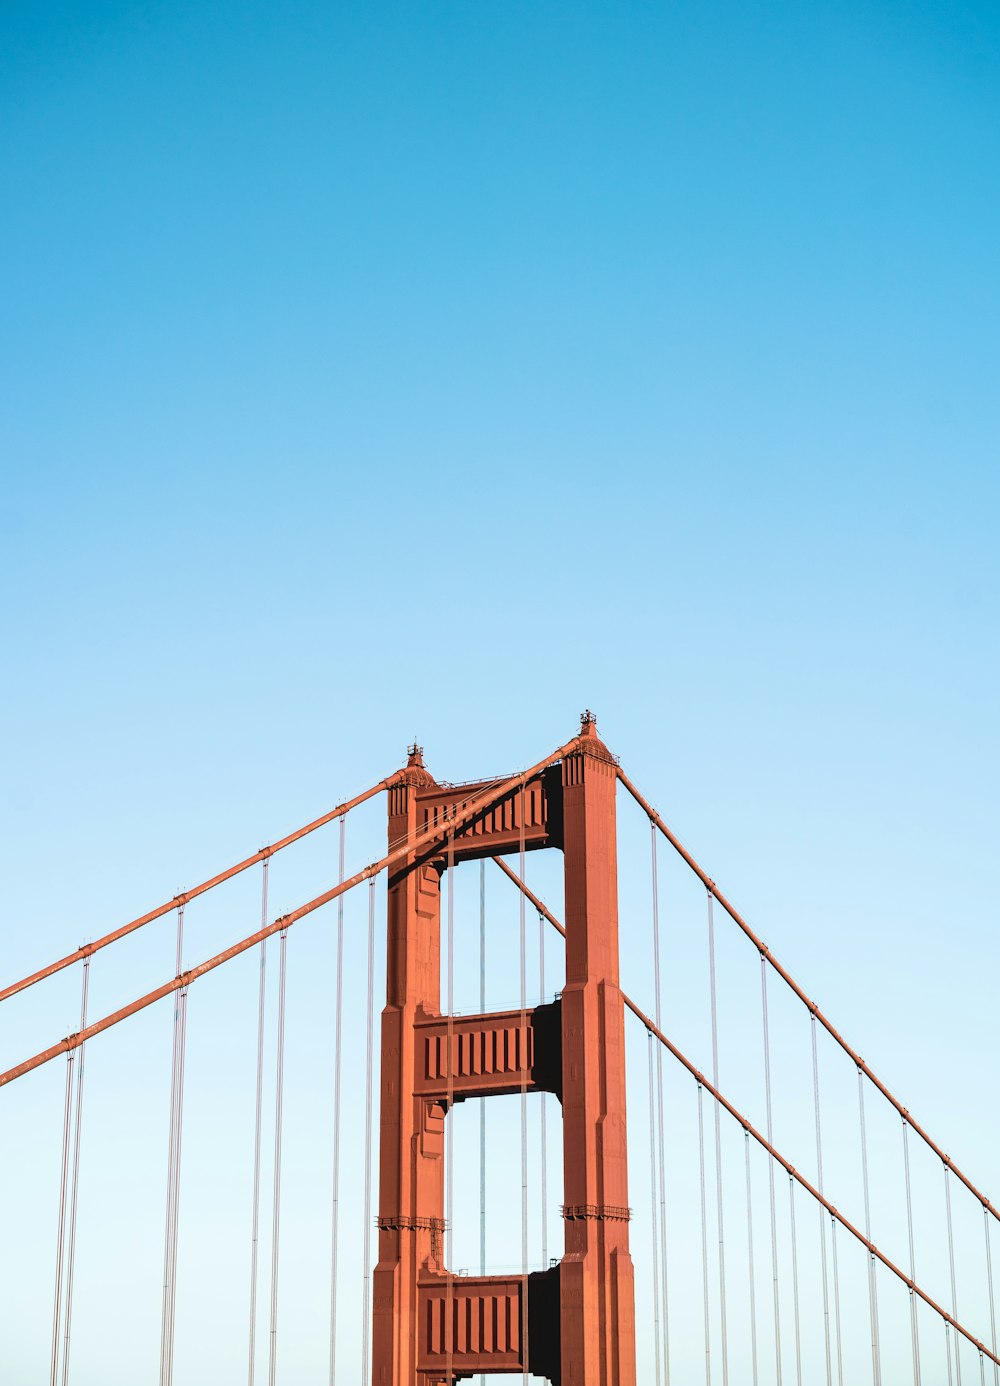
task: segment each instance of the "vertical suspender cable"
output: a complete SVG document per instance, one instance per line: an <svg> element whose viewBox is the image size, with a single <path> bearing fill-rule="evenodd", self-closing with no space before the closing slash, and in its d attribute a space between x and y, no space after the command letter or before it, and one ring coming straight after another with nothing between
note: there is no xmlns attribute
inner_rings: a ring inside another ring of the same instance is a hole
<svg viewBox="0 0 1000 1386"><path fill-rule="evenodd" d="M343 894L337 900L337 994L334 1005L334 1178L334 1189L330 1235L330 1386L334 1386L337 1373L337 1265L341 1251L341 1085L343 1049ZM341 814L341 836L339 840L338 883L343 883L343 837L346 827L346 816Z"/></svg>
<svg viewBox="0 0 1000 1386"><path fill-rule="evenodd" d="M180 1078L182 991L175 993L173 1030L167 1187L165 1230L163 1299L161 1322L161 1346L160 1379L161 1386L168 1386L171 1379L172 1347L171 1343L172 1321L173 1250L174 1244L173 1229L176 1210L176 1184L177 1130L179 1123L179 1088ZM176 943L176 976L182 972L184 905L178 906Z"/></svg>
<svg viewBox="0 0 1000 1386"><path fill-rule="evenodd" d="M990 1226L990 1219L988 1209L983 1209L986 1258L991 1330L991 1343L993 1355L997 1357L996 1311L994 1294ZM993 1369L995 1386L1000 1382L1000 1369L994 1362Z"/></svg>
<svg viewBox="0 0 1000 1386"><path fill-rule="evenodd" d="M546 1094L543 1090L540 1094L540 1145L541 1167L541 1248L543 1270L548 1268L548 1202ZM545 1004L545 936L546 924L543 916L540 911L538 915L539 933L539 970L540 1004Z"/></svg>
<svg viewBox="0 0 1000 1386"><path fill-rule="evenodd" d="M183 987L179 993L180 1020L177 1071L177 1108L174 1139L174 1183L171 1234L171 1268L169 1290L167 1372L168 1382L173 1383L175 1335L178 1235L179 1223L180 1162L182 1142L183 1102L186 1043L186 1013L187 991Z"/></svg>
<svg viewBox="0 0 1000 1386"><path fill-rule="evenodd" d="M366 1041L366 1085L364 1177L363 1233L362 1371L361 1382L368 1383L370 1358L371 1270L370 1262L372 1187L371 1165L372 1151L373 1101L372 1087L373 1077L374 958L375 944L375 877L369 879L369 908L368 931Z"/></svg>
<svg viewBox="0 0 1000 1386"><path fill-rule="evenodd" d="M699 1081L697 1088L697 1104L699 1151L701 1229L705 1362L705 1374L706 1386L711 1386L711 1346L707 1223L705 1166L703 1103L703 1087Z"/></svg>
<svg viewBox="0 0 1000 1386"><path fill-rule="evenodd" d="M339 1235L339 1188L340 1166L342 1056L343 967L344 945L344 895L338 897L334 1057L334 1109L331 1242L330 1334L329 1351L329 1386L335 1386L336 1366ZM342 883L345 877L345 840L346 816L340 816L338 883Z"/></svg>
<svg viewBox="0 0 1000 1386"><path fill-rule="evenodd" d="M827 1386L832 1386L832 1368L829 1293L826 1246L826 1211L821 1205L819 1212L824 1338L825 1361ZM822 1150L822 1137L816 1016L811 1013L810 1017L817 1170L817 1187L822 1196L824 1188Z"/></svg>
<svg viewBox="0 0 1000 1386"><path fill-rule="evenodd" d="M60 1165L60 1187L57 1222L57 1244L50 1379L51 1386L57 1386L58 1374L64 1255L71 1124L74 1050L69 1050L67 1056L62 1143Z"/></svg>
<svg viewBox="0 0 1000 1386"><path fill-rule="evenodd" d="M802 1386L800 1310L797 1241L795 1211L795 1182L793 1177L789 1175L790 1227L792 1262L793 1309L795 1344L796 1376L797 1386Z"/></svg>
<svg viewBox="0 0 1000 1386"><path fill-rule="evenodd" d="M178 994L179 1012L179 1035L177 1065L176 1116L174 1128L173 1181L172 1212L170 1234L170 1270L169 1283L166 1368L168 1384L173 1381L176 1304L177 1262L179 1223L180 1164L181 1160L186 1038L187 987L182 987Z"/></svg>
<svg viewBox="0 0 1000 1386"><path fill-rule="evenodd" d="M750 1139L749 1132L745 1131L745 1158L748 1254L749 1297L752 1379L753 1386L758 1386L757 1322L756 1307L755 1268L753 1238Z"/></svg>
<svg viewBox="0 0 1000 1386"><path fill-rule="evenodd" d="M485 1277L486 1271L486 1099L479 1099L480 1135L480 1274ZM486 1005L486 905L485 858L480 860L480 1012L485 1015ZM484 1372L480 1376L480 1386L485 1386L486 1380Z"/></svg>
<svg viewBox="0 0 1000 1386"><path fill-rule="evenodd" d="M724 1242L724 1214L721 1136L721 1110L718 1103L714 1103L716 1176L720 1302L722 1386L728 1386L728 1358L726 1284ZM711 1006L713 1085L719 1089L719 1056L715 940L712 891L707 891Z"/></svg>
<svg viewBox="0 0 1000 1386"><path fill-rule="evenodd" d="M951 1293L953 1319L958 1320L957 1295L952 1216L949 1170L947 1166L943 1164L945 1190ZM957 1386L961 1386L962 1381L959 1334L953 1334Z"/></svg>
<svg viewBox="0 0 1000 1386"><path fill-rule="evenodd" d="M522 1293L523 1351L523 1386L529 1386L528 1358L528 1163L527 1140L527 1009L526 904L524 892L519 890L520 969L520 1067L521 1077L520 1116L521 1142ZM519 801L519 872L521 881L525 880L525 845L526 787L522 782Z"/></svg>
<svg viewBox="0 0 1000 1386"><path fill-rule="evenodd" d="M62 1386L67 1386L68 1378L73 1296L80 1159L82 1105L85 1045L81 1044L78 1049L73 1147L66 1277L65 1320L62 1371ZM85 1030L87 1022L90 956L83 959L83 968L80 1031Z"/></svg>
<svg viewBox="0 0 1000 1386"><path fill-rule="evenodd" d="M657 1066L657 1131L659 1178L659 1205L658 1214L662 1279L662 1324L664 1384L670 1386L669 1318L665 1160L664 1117L664 1091L662 1046L658 1045L656 1054ZM657 840L656 824L650 819L651 845L652 911L655 1003L654 1015L658 1029L662 1030L660 937ZM654 1215L654 1237L657 1231Z"/></svg>
<svg viewBox="0 0 1000 1386"><path fill-rule="evenodd" d="M839 1266L837 1244L837 1219L831 1215L831 1258L833 1285L835 1338L837 1347L837 1364L838 1386L843 1386L843 1349L842 1344Z"/></svg>
<svg viewBox="0 0 1000 1386"><path fill-rule="evenodd" d="M652 1215L652 1234L651 1238L652 1258L654 1337L653 1348L656 1386L661 1386L660 1296L659 1275L659 1253L656 1212L658 1195L656 1169L655 1116L656 1108L654 1084L654 1069L653 1032L647 1029L647 1037L649 1120L650 1172L650 1204Z"/></svg>
<svg viewBox="0 0 1000 1386"><path fill-rule="evenodd" d="M260 1190L263 1090L265 1038L266 964L267 939L261 941L258 986L258 1018L253 1186L250 1285L250 1310L248 1362L248 1386L254 1386L256 1361L256 1339ZM261 918L262 929L267 923L267 909L269 858L265 857L262 863Z"/></svg>
<svg viewBox="0 0 1000 1386"><path fill-rule="evenodd" d="M271 1213L271 1302L270 1355L267 1359L267 1382L272 1386L277 1373L278 1355L278 1254L281 1248L281 1138L283 1134L285 1089L285 982L288 970L288 929L278 932L278 1027L276 1068L274 1072L274 1192Z"/></svg>
<svg viewBox="0 0 1000 1386"><path fill-rule="evenodd" d="M173 1381L177 1280L177 1260L179 1229L179 1205L185 1070L186 1042L186 1022L188 987L182 987L179 994L180 1006L180 1041L178 1065L177 1114L175 1133L174 1184L171 1265L169 1320L168 1383Z"/></svg>
<svg viewBox="0 0 1000 1386"><path fill-rule="evenodd" d="M902 1124L906 1203L907 1217L909 1257L909 1273L911 1282L915 1280L915 1259L910 1168L908 1144L908 1121L903 1115ZM912 1287L909 1290L914 1386L921 1386L921 1378L919 1336L916 1299ZM988 1216L985 1209L983 1215Z"/></svg>
<svg viewBox="0 0 1000 1386"><path fill-rule="evenodd" d="M282 1153L285 1032L287 958L287 928L279 931L279 967L276 1056L273 1192L271 1266L269 1386L275 1386L276 1374L277 1324L280 1238L281 1157Z"/></svg>
<svg viewBox="0 0 1000 1386"><path fill-rule="evenodd" d="M166 1198L163 1293L161 1316L161 1341L160 1386L166 1386L168 1378L167 1372L169 1304L170 1290L174 1175L174 1150L176 1115L177 1058L179 1022L179 995L174 996L174 1026L172 1046L172 1061L168 1147L167 1191ZM178 918L182 918L181 910Z"/></svg>
<svg viewBox="0 0 1000 1386"><path fill-rule="evenodd" d="M447 849L447 1052L446 1070L447 1076L446 1158L445 1165L446 1187L446 1322L445 1335L446 1359L446 1383L454 1386L453 1359L455 1341L454 1298L454 1078L456 1063L454 1024L455 948L454 917L454 835L449 833Z"/></svg>
<svg viewBox="0 0 1000 1386"><path fill-rule="evenodd" d="M868 1253L870 1315L873 1380L875 1386L880 1386L881 1372L875 1255ZM870 1204L864 1096L864 1075L859 1065L858 1072L859 1108L865 1223L865 1237L871 1242Z"/></svg>
<svg viewBox="0 0 1000 1386"><path fill-rule="evenodd" d="M782 1372L780 1329L780 1311L775 1186L773 1160L768 1160L773 1295L773 1308L775 1343L775 1378L777 1386L781 1386ZM767 992L767 965L765 955L761 952L762 1007L767 1135L768 1142L773 1145L773 1124Z"/></svg>

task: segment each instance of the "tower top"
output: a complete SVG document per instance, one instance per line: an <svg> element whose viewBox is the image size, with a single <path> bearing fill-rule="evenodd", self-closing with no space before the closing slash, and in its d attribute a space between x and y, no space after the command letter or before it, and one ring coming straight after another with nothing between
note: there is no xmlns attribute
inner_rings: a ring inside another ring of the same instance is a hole
<svg viewBox="0 0 1000 1386"><path fill-rule="evenodd" d="M617 759L611 752L598 735L596 714L588 708L580 716L580 730L576 739L579 753L591 756L612 765L617 765Z"/></svg>
<svg viewBox="0 0 1000 1386"><path fill-rule="evenodd" d="M413 742L407 747L407 761L403 770L398 772L402 783L424 787L432 785L436 782L424 766L423 749L414 738Z"/></svg>

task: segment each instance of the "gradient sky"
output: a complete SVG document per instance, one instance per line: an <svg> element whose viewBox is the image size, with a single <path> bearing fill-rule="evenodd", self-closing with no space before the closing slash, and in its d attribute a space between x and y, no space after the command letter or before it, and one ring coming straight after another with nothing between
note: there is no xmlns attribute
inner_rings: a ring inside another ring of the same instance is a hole
<svg viewBox="0 0 1000 1386"><path fill-rule="evenodd" d="M0 17L0 414L5 750L2 775L3 975L19 975L240 857L394 768L416 734L436 775L457 780L527 765L572 733L586 705L626 767L835 1020L986 1190L1000 1190L994 1081L997 1046L998 504L1000 497L1000 17L992 4L478 3L6 4ZM40 1244L0 1330L10 1386L29 1386L45 1373L62 1075L52 1071L4 1124L3 1155ZM74 1027L75 984L0 1015L0 1043L9 1061ZM155 1367L100 1357L99 1305L118 1251L100 1264L75 1386L154 1379ZM647 924L623 928L623 968L642 979L649 955ZM124 1000L147 977L108 960L105 1000ZM84 1162L93 1173L122 1148L94 1119ZM646 879L623 883L623 916L649 910ZM145 1033L161 1078L170 1039L165 1017ZM150 1134L150 1191L161 1190L165 1140ZM169 929L148 961L153 980L169 969ZM308 1105L311 1078L288 1079Z"/></svg>

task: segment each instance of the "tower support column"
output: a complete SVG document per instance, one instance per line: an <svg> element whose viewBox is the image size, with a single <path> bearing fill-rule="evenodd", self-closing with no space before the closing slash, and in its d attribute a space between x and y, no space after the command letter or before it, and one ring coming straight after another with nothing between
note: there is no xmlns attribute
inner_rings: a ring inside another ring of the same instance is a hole
<svg viewBox="0 0 1000 1386"><path fill-rule="evenodd" d="M417 864L407 857L388 882L387 987L381 1026L379 1257L373 1279L373 1386L396 1386L417 1381L418 1285L422 1269L444 1270L444 1135L446 1104L436 1097L419 1095L414 1090L416 1024L422 1017L440 1015L440 864L434 861ZM396 844L417 831L417 792L435 783L423 767L420 748L413 746L400 784L389 789L388 842Z"/></svg>
<svg viewBox="0 0 1000 1386"><path fill-rule="evenodd" d="M629 1248L624 1011L619 983L616 827L616 775L613 759L596 734L596 723L585 716L578 749L563 760L566 980L562 1001L565 1255L561 1264L561 1386L635 1386L634 1276Z"/></svg>
<svg viewBox="0 0 1000 1386"><path fill-rule="evenodd" d="M531 1373L558 1386L636 1386L633 1270L628 1239L624 1010L619 986L616 827L616 767L588 712L579 737L561 761L502 794L455 833L448 855L455 862L548 848L564 850L567 981L560 1002L531 1010L448 1018L440 1010L440 884L445 865L440 839L427 842L427 828L444 830L461 803L479 796L488 784L438 785L425 770L418 746L389 794L389 842L395 846L421 831L424 845L406 858L388 881L387 993L382 1017L380 1138L379 1257L373 1278L373 1386L449 1386L478 1372ZM445 1124L456 1101L523 1090L553 1092L561 1099L563 1120L565 1255L558 1265L523 1276L456 1277L444 1258Z"/></svg>

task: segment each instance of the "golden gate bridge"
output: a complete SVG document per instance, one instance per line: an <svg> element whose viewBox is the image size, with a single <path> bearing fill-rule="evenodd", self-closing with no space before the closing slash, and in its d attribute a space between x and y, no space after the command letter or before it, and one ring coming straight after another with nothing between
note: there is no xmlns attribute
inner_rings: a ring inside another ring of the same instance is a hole
<svg viewBox="0 0 1000 1386"><path fill-rule="evenodd" d="M600 738L589 711L575 736L522 772L458 785L434 780L415 742L402 769L202 883L0 989L0 1006L72 969L79 973L79 1028L0 1072L4 1089L65 1056L52 1206L32 1212L37 1225L52 1224L52 1279L31 1289L51 1305L51 1337L19 1347L18 1360L35 1362L31 1380L66 1385L94 1367L74 1356L74 1294L90 1272L78 1249L78 1219L87 1199L85 1058L92 1044L128 1043L129 1021L154 1006L170 1011L158 1369L161 1386L188 1379L174 1367L182 1257L188 1002L194 986L247 953L257 956L253 1140L245 1156L253 1187L230 1273L246 1277L237 1381L282 1379L282 1206L288 938L293 926L336 903L336 959L331 981L333 1116L330 1145L328 1380L388 1386L437 1386L509 1373L566 1386L634 1386L635 1382L802 1383L1000 1383L992 1261L996 1207L827 1016L682 843ZM665 852L703 895L708 1062L699 1067L672 1032L661 888ZM96 1020L90 1013L90 967L103 950L172 917L174 975ZM260 927L193 964L184 916L191 903L257 867L260 872ZM275 857L327 827L337 831L337 883L271 918L268 881ZM516 901L517 926L507 943L520 985L515 1005L487 1011L485 933L487 867ZM792 1152L776 1133L775 1095L790 1048L774 1041L774 1008L790 1001L801 1015L810 1100L801 1102ZM648 824L649 917L619 923L618 802L624 797ZM487 1197L487 1110L493 1098L517 1103L520 1207L493 1207ZM740 1014L738 1054L722 1055L718 955L721 924L747 946L756 1015ZM471 1274L456 1263L456 1219L468 1216L467 1164L456 1157L455 1115L466 1102L479 1105L479 1267ZM479 871L479 1009L456 1008L456 962L473 931L456 902L456 879L471 867ZM387 846L379 858L347 874L346 819L379 794L387 798ZM857 1134L824 1123L824 1076L834 1058L856 1086ZM561 1248L548 1245L548 1159L556 1105L562 1121ZM367 894L367 951L361 977L345 966L345 898ZM487 1275L486 1220L520 1225L520 1264ZM618 938L648 951L643 1005L621 987ZM562 857L561 910L529 878L528 853ZM385 1003L376 1035L377 882L385 901ZM735 1075L754 1068L763 1100L752 1110L726 1086L726 1061ZM344 1187L341 1149L359 1130L364 1149L359 1187ZM887 1157L894 1214L877 1230L886 1196L876 1194L869 1164ZM546 935L560 938L559 992L545 993ZM361 1201L361 1246L346 1248L342 1206ZM362 1070L361 1100L344 1101L345 1067ZM667 1177L688 1122L686 1176ZM955 1229L970 1212L982 1222L977 1240ZM860 1179L841 1181L847 1144ZM872 1130L897 1126L893 1148ZM676 1098L676 1080L689 1085L692 1105ZM345 1343L344 1303L357 1330ZM355 997L365 1002L360 1025L349 1008Z"/></svg>

